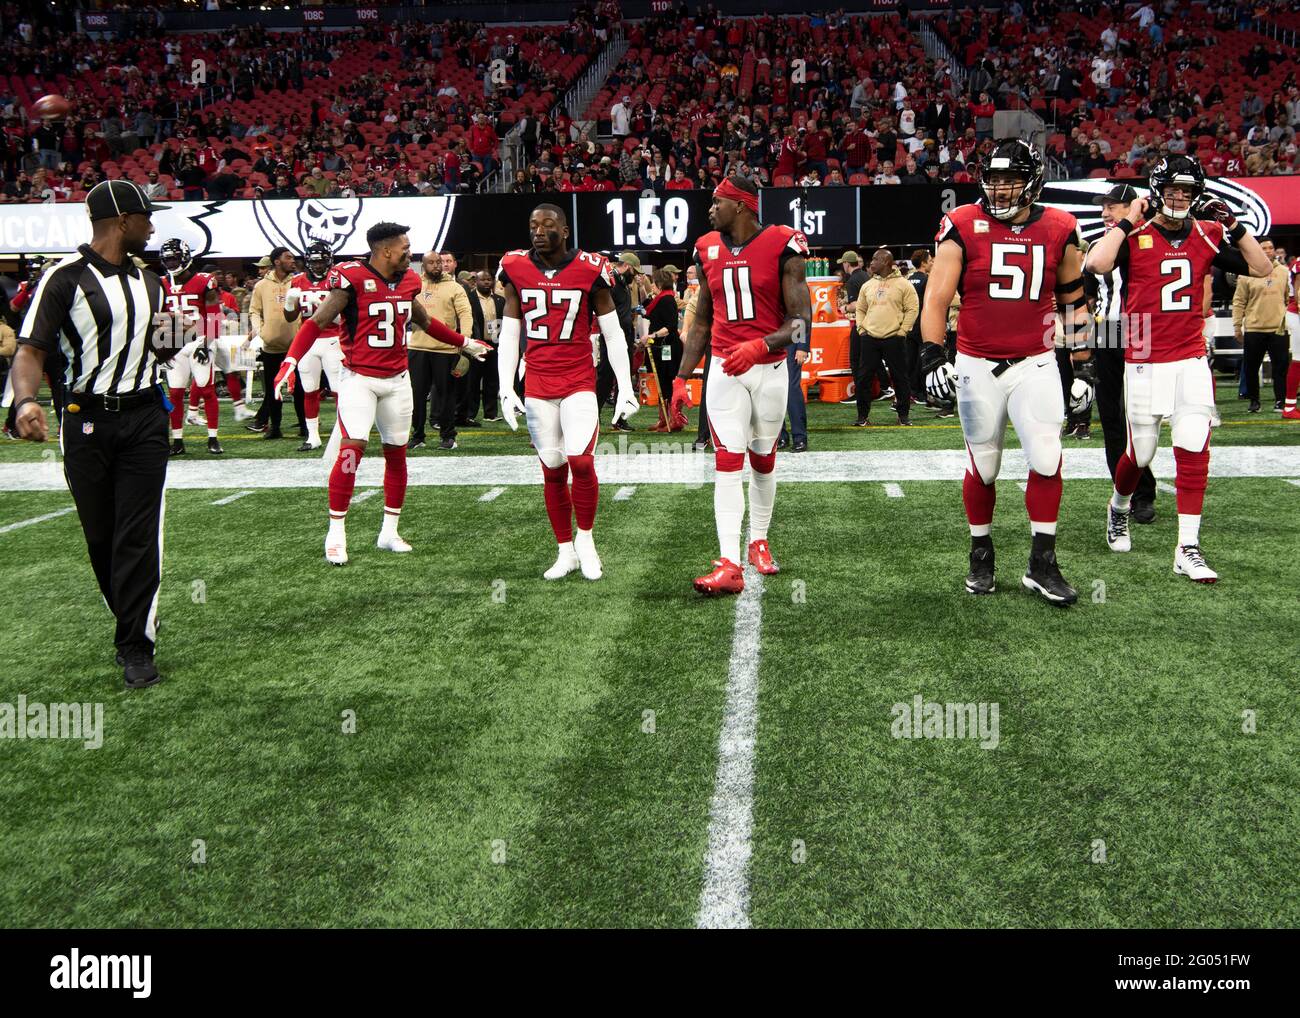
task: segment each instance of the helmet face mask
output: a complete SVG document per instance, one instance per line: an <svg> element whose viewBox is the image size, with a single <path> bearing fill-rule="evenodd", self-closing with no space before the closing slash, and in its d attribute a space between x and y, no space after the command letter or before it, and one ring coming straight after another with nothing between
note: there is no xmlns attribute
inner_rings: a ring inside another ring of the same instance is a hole
<svg viewBox="0 0 1300 1018"><path fill-rule="evenodd" d="M323 279L333 265L333 252L329 245L322 242L317 242L308 246L304 254L304 261L309 276L316 280Z"/></svg>
<svg viewBox="0 0 1300 1018"><path fill-rule="evenodd" d="M1041 155L1029 144L1018 138L1002 139L996 143L980 173L981 204L989 215L1001 221L1011 220L1036 202L1041 192L1045 178L1045 168Z"/></svg>
<svg viewBox="0 0 1300 1018"><path fill-rule="evenodd" d="M163 267L168 273L173 275L186 271L192 263L192 255L187 243L177 238L173 238L164 242L160 248L160 260Z"/></svg>
<svg viewBox="0 0 1300 1018"><path fill-rule="evenodd" d="M1180 221L1189 217L1198 200L1203 195L1205 184L1204 172L1195 157L1176 155L1162 158L1151 171L1149 181L1155 212L1171 220Z"/></svg>

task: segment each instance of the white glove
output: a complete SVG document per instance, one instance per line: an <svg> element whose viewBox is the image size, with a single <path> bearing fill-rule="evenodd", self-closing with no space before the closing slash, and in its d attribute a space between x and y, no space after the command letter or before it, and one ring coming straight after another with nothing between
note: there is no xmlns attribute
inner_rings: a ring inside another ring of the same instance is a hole
<svg viewBox="0 0 1300 1018"><path fill-rule="evenodd" d="M264 342L260 336L254 336L245 342L249 348L255 355L262 352L264 347Z"/></svg>
<svg viewBox="0 0 1300 1018"><path fill-rule="evenodd" d="M944 361L928 373L925 380L926 390L929 395L938 400L949 401L954 400L957 383L957 374L954 366Z"/></svg>
<svg viewBox="0 0 1300 1018"><path fill-rule="evenodd" d="M640 403L634 394L634 390L624 389L620 386L615 403L614 414L614 420L627 419L639 409Z"/></svg>
<svg viewBox="0 0 1300 1018"><path fill-rule="evenodd" d="M526 415L526 408L512 387L501 391L499 395L500 408L506 422L512 431L517 430L517 415Z"/></svg>
<svg viewBox="0 0 1300 1018"><path fill-rule="evenodd" d="M486 343L476 340L467 338L461 349L461 353L468 357L481 362L487 354L493 349Z"/></svg>
<svg viewBox="0 0 1300 1018"><path fill-rule="evenodd" d="M284 303L284 307L287 311L292 312L296 310L303 292L296 288L291 287L286 293Z"/></svg>

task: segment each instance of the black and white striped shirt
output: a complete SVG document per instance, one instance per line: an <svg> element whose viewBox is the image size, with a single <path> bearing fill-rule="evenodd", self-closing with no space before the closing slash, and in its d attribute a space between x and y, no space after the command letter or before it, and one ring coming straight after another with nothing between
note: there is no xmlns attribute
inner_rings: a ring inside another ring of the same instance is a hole
<svg viewBox="0 0 1300 1018"><path fill-rule="evenodd" d="M20 328L19 341L50 352L60 348L66 361L64 384L72 392L122 396L146 390L156 383L158 363L150 345L155 316L163 306L162 284L157 274L128 262L117 266L96 253L89 245L84 245L43 274Z"/></svg>
<svg viewBox="0 0 1300 1018"><path fill-rule="evenodd" d="M1098 291L1097 295L1096 314L1097 320L1113 322L1117 321L1122 317L1124 297L1124 279L1122 266L1116 265L1111 271L1097 276Z"/></svg>

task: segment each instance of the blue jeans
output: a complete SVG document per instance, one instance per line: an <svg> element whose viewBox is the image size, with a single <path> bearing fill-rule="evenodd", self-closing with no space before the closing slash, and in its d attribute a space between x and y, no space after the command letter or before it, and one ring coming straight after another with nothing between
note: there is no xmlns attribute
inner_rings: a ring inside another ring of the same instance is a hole
<svg viewBox="0 0 1300 1018"><path fill-rule="evenodd" d="M806 406L800 382L803 366L797 363L795 357L795 347L791 346L786 355L789 383L787 409L789 420L789 433L795 443L806 443L808 439ZM787 429L783 425L781 438L787 437Z"/></svg>

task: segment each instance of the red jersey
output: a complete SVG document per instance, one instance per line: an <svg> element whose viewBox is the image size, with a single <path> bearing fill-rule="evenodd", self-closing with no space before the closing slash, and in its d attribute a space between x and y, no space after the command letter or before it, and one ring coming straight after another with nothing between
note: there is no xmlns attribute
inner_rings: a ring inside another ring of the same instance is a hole
<svg viewBox="0 0 1300 1018"><path fill-rule="evenodd" d="M312 317L327 297L331 289L330 279L331 269L321 280L315 280L305 272L295 275L290 282L290 288L298 293L299 299L300 315L297 321L302 322ZM341 331L340 321L320 329L320 337L337 338Z"/></svg>
<svg viewBox="0 0 1300 1018"><path fill-rule="evenodd" d="M23 312L35 288L29 281L23 281L19 286L10 302L11 308L16 312Z"/></svg>
<svg viewBox="0 0 1300 1018"><path fill-rule="evenodd" d="M1204 286L1213 264L1220 254L1232 251L1221 223L1188 219L1191 228L1172 234L1159 227L1153 219L1132 230L1119 250L1115 264L1124 270L1124 314L1130 318L1129 340L1125 351L1126 361L1167 362L1204 357Z"/></svg>
<svg viewBox="0 0 1300 1018"><path fill-rule="evenodd" d="M957 287L962 299L957 322L957 350L965 355L997 360L1021 358L1053 350L1056 307L1055 291L1058 267L1068 247L1080 245L1077 221L1071 213L1035 204L1026 222L1014 225L996 219L977 203L957 207L942 218L935 243L951 239L963 248L963 270Z"/></svg>
<svg viewBox="0 0 1300 1018"><path fill-rule="evenodd" d="M701 279L707 283L712 301L711 352L714 357L725 358L736 346L753 339L766 337L782 327L787 317L782 284L782 274L787 258L809 254L804 234L788 226L772 224L763 226L745 245L729 246L719 231L707 232L695 242L694 256ZM760 357L756 363L768 364L785 359L786 351L782 348Z"/></svg>
<svg viewBox="0 0 1300 1018"><path fill-rule="evenodd" d="M1300 287L1300 265L1300 257L1296 257L1290 264L1288 268L1288 277L1290 285L1290 293L1287 305L1287 311L1294 313L1300 313L1300 307L1297 303L1297 291Z"/></svg>
<svg viewBox="0 0 1300 1018"><path fill-rule="evenodd" d="M166 308L170 312L180 314L186 319L188 325L202 321L202 335L209 340L219 336L224 315L221 308L221 294L215 277L207 273L195 272L184 283L177 285L173 275L163 271L161 278Z"/></svg>
<svg viewBox="0 0 1300 1018"><path fill-rule="evenodd" d="M591 336L599 327L595 324L594 295L597 290L611 288L615 282L608 262L602 255L575 249L567 253L560 267L552 270L527 249L508 252L502 258L496 277L503 283L510 283L519 294L522 322L521 334L526 344L525 395L543 399L560 399L581 391L594 391L596 382Z"/></svg>
<svg viewBox="0 0 1300 1018"><path fill-rule="evenodd" d="M409 268L395 280L388 281L366 262L344 262L330 270L326 281L331 290L341 289L347 293L348 301L341 314L340 347L344 364L356 373L373 377L393 377L407 370L407 327L411 319L412 303L422 287L418 275Z"/></svg>

